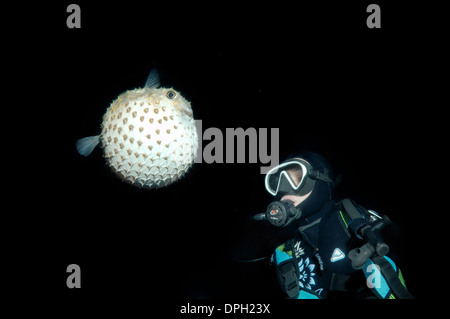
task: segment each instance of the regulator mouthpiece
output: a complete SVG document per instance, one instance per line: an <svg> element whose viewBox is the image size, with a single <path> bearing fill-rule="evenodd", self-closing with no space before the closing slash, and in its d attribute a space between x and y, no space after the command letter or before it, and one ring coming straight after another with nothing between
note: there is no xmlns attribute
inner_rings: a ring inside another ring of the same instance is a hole
<svg viewBox="0 0 450 319"><path fill-rule="evenodd" d="M266 213L266 220L270 222L273 226L278 227L284 227L290 224L294 221L299 219L301 216L301 210L295 207L293 202L288 200L282 201L275 201L270 203L267 208Z"/></svg>

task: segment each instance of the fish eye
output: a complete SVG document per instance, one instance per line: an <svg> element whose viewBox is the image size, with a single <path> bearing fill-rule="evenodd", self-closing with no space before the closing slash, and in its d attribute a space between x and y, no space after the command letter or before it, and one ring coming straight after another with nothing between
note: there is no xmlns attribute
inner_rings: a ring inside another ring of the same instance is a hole
<svg viewBox="0 0 450 319"><path fill-rule="evenodd" d="M168 91L166 95L166 96L168 99L172 99L175 98L176 94L175 92L171 90L172 91Z"/></svg>

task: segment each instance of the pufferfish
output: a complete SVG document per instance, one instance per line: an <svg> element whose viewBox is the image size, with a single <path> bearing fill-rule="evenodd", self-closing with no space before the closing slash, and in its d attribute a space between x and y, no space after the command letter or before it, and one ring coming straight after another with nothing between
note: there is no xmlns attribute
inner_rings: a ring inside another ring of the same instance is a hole
<svg viewBox="0 0 450 319"><path fill-rule="evenodd" d="M184 176L194 162L198 146L198 136L190 103L178 92L171 88L159 88L160 82L158 72L154 68L148 77L145 87L127 91L121 94L111 104L104 115L100 135L83 138L76 142L77 151L84 156L88 156L99 143L103 149L104 157L114 173L121 179L134 186L151 189L166 186L178 180Z"/></svg>

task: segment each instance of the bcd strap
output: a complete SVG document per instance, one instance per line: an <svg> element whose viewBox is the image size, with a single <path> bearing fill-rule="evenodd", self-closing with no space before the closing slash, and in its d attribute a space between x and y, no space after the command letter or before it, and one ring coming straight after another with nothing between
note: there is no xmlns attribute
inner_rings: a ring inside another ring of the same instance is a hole
<svg viewBox="0 0 450 319"><path fill-rule="evenodd" d="M345 210L349 216L351 220L354 220L359 218L363 218L361 214L356 207L356 206L353 201L347 198L341 201L343 205Z"/></svg>
<svg viewBox="0 0 450 319"><path fill-rule="evenodd" d="M379 266L382 274L395 296L401 299L415 299L413 295L407 290L400 280L397 273L389 262L385 258L378 256L371 258L375 264Z"/></svg>
<svg viewBox="0 0 450 319"><path fill-rule="evenodd" d="M300 290L299 282L300 272L298 266L298 262L295 253L294 248L294 244L295 240L291 239L285 243L282 254L287 254L289 258L280 262L281 261L276 259L275 257L277 278L280 285L283 290L291 299L295 299L299 296ZM282 251L278 247L277 250ZM290 252L290 254L287 253Z"/></svg>

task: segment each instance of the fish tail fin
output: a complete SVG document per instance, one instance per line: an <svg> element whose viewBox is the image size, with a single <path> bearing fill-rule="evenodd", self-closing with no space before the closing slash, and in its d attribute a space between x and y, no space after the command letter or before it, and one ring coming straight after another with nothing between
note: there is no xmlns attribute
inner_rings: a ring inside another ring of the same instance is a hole
<svg viewBox="0 0 450 319"><path fill-rule="evenodd" d="M98 136L91 136L87 137L77 140L76 144L76 148L79 154L84 156L86 157L90 155L93 150L98 144L100 141L100 135L96 135Z"/></svg>

